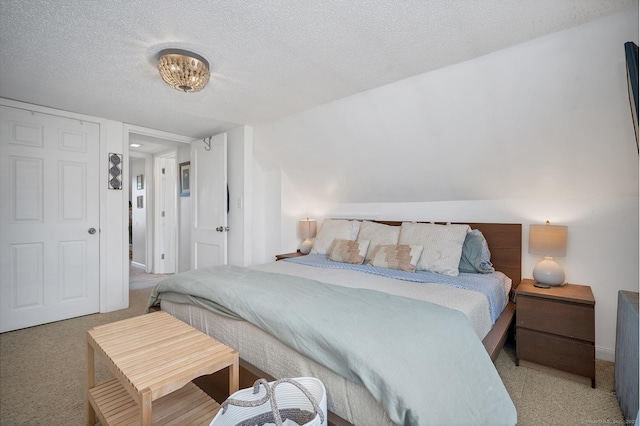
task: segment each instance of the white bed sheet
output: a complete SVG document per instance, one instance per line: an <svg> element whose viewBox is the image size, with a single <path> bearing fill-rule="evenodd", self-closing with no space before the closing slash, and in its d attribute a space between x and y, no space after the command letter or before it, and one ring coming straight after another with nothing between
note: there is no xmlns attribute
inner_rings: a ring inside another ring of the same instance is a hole
<svg viewBox="0 0 640 426"><path fill-rule="evenodd" d="M375 275L340 269L326 269L313 267L282 261L258 265L250 267L262 271L299 276L316 280L321 282L355 288L363 288L381 291L392 294L430 302L461 311L466 315L481 341L492 328L492 324L487 297L479 292L462 289L442 284L428 283L418 283L398 280Z"/></svg>

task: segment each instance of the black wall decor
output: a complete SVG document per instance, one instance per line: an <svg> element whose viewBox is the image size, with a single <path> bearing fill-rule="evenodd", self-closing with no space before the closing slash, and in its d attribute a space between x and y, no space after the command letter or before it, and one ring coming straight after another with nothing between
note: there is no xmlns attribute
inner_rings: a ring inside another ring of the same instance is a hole
<svg viewBox="0 0 640 426"><path fill-rule="evenodd" d="M122 154L113 153L109 153L109 172L108 189L115 190L122 190Z"/></svg>

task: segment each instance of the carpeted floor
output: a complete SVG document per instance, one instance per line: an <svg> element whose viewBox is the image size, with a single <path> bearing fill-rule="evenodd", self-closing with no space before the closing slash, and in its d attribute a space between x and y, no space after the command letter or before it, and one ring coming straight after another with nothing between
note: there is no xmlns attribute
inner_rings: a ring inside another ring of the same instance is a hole
<svg viewBox="0 0 640 426"><path fill-rule="evenodd" d="M164 275L144 274L132 268L130 284L130 304L128 309L107 313L90 315L0 334L0 426L37 425L66 426L86 424L86 394L87 372L86 358L87 354L86 331L92 327L143 314L152 288ZM104 364L96 361L96 373L99 380L107 379L110 374Z"/></svg>
<svg viewBox="0 0 640 426"><path fill-rule="evenodd" d="M614 363L596 359L596 389L591 388L591 379L574 375L524 361L520 361L520 366L515 366L514 357L515 349L506 345L496 362L496 368L517 408L519 425L578 425L601 424L625 424L614 390Z"/></svg>
<svg viewBox="0 0 640 426"><path fill-rule="evenodd" d="M86 424L86 331L92 327L142 314L146 305L152 286L161 279L161 275L152 276L132 270L130 290L130 309L103 314L91 315L11 332L0 334L0 426L36 425L66 426ZM519 425L556 425L623 424L624 421L613 390L613 362L597 361L597 389L590 388L589 380L580 378L530 364L514 366L512 348L507 346L500 355L496 363L496 367L517 408ZM109 372L99 360L96 365L98 380L108 378Z"/></svg>

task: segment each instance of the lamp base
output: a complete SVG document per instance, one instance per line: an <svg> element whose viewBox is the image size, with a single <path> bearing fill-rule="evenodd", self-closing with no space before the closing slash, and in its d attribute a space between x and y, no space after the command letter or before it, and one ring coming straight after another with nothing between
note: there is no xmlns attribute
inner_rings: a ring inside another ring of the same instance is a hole
<svg viewBox="0 0 640 426"><path fill-rule="evenodd" d="M552 286L561 286L565 284L565 273L558 263L554 261L552 257L547 256L534 267L533 276L536 282L543 285Z"/></svg>
<svg viewBox="0 0 640 426"><path fill-rule="evenodd" d="M551 288L551 286L547 284L543 284L538 282L534 282L534 287L545 289L547 289Z"/></svg>
<svg viewBox="0 0 640 426"><path fill-rule="evenodd" d="M309 253L310 253L312 246L312 241L308 238L304 240L299 249L300 253L305 254L305 255Z"/></svg>

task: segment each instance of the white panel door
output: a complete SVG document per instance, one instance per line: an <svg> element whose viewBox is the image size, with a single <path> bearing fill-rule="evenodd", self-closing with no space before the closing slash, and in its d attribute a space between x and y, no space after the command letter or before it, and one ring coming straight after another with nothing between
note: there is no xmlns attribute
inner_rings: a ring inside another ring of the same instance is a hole
<svg viewBox="0 0 640 426"><path fill-rule="evenodd" d="M191 149L190 179L192 203L191 261L191 268L195 269L210 266L227 264L227 136L226 133L211 137L211 149L207 150L202 140L192 142Z"/></svg>
<svg viewBox="0 0 640 426"><path fill-rule="evenodd" d="M156 242L154 249L155 255L154 268L154 272L160 274L176 273L177 227L177 223L176 219L177 211L176 201L177 195L177 181L176 172L177 166L174 153L163 156L155 157L157 183L155 190L156 194L155 222L156 224L155 234Z"/></svg>
<svg viewBox="0 0 640 426"><path fill-rule="evenodd" d="M99 312L99 124L0 106L0 332L22 328L93 313Z"/></svg>

